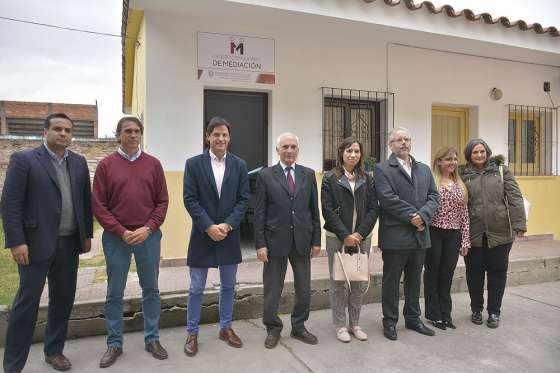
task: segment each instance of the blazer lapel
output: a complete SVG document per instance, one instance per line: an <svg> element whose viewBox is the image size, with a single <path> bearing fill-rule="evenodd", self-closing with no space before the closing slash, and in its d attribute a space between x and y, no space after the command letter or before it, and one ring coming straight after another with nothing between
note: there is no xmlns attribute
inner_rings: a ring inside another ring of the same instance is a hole
<svg viewBox="0 0 560 373"><path fill-rule="evenodd" d="M73 199L74 206L76 206L76 200L78 197L78 193L74 192L79 190L77 183L77 178L76 174L78 167L78 162L77 164L78 159L75 158L71 152L69 152L67 159L68 174L69 174L71 189L72 201Z"/></svg>
<svg viewBox="0 0 560 373"><path fill-rule="evenodd" d="M413 183L413 181L411 177L404 169L400 162L398 160L396 156L397 155L391 154L390 158L391 164L392 165L398 167L399 170L403 175L407 181L411 184Z"/></svg>
<svg viewBox="0 0 560 373"><path fill-rule="evenodd" d="M231 156L232 155L227 154L226 157L225 164L226 162L224 176L222 182L222 191L223 191L226 184L226 181L228 178L230 176L233 165L233 160Z"/></svg>
<svg viewBox="0 0 560 373"><path fill-rule="evenodd" d="M352 193L352 189L348 180L346 176L344 175L343 175L338 179L337 183L341 186L346 189L351 193Z"/></svg>
<svg viewBox="0 0 560 373"><path fill-rule="evenodd" d="M296 185L295 189L294 198L296 197L298 193L303 187L305 176L302 166L298 166L296 163L295 170L295 183Z"/></svg>
<svg viewBox="0 0 560 373"><path fill-rule="evenodd" d="M280 184L284 189L289 196L291 194L288 187L287 183L287 179L282 168L280 164L278 163L274 168L273 172L276 178ZM297 174L296 176L296 181L297 179ZM296 185L296 190L297 188L297 183Z"/></svg>
<svg viewBox="0 0 560 373"><path fill-rule="evenodd" d="M51 157L50 155L45 148L43 144L38 150L36 154L39 161L45 168L50 178L60 191L60 188L56 174L56 172L52 163Z"/></svg>
<svg viewBox="0 0 560 373"><path fill-rule="evenodd" d="M354 191L356 191L366 183L367 178L357 178L355 186Z"/></svg>
<svg viewBox="0 0 560 373"><path fill-rule="evenodd" d="M215 180L212 168L210 156L208 151L205 151L203 157L202 156L203 162L203 170L208 180L213 187L213 190L217 199L219 199L219 197Z"/></svg>

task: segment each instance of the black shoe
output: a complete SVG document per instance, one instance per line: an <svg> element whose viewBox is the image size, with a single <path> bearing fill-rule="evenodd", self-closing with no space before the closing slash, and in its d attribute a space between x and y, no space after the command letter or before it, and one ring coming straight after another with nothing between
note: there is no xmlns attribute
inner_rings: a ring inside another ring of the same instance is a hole
<svg viewBox="0 0 560 373"><path fill-rule="evenodd" d="M167 352L160 343L158 339L153 341L145 344L145 350L149 352L153 357L159 360L164 360L168 358L168 354Z"/></svg>
<svg viewBox="0 0 560 373"><path fill-rule="evenodd" d="M392 340L397 340L397 335L396 328L394 324L388 324L383 326L383 334L387 339Z"/></svg>
<svg viewBox="0 0 560 373"><path fill-rule="evenodd" d="M473 311L471 317L472 324L473 323L477 325L481 325L483 322L482 314L481 311Z"/></svg>
<svg viewBox="0 0 560 373"><path fill-rule="evenodd" d="M435 327L442 330L446 330L446 326L444 321L440 320L430 320L431 324Z"/></svg>
<svg viewBox="0 0 560 373"><path fill-rule="evenodd" d="M270 349L272 349L276 347L279 342L280 338L280 335L268 334L264 342L265 348Z"/></svg>
<svg viewBox="0 0 560 373"><path fill-rule="evenodd" d="M456 329L456 327L453 323L451 319L445 319L447 320L443 320L444 324L447 328L454 329Z"/></svg>
<svg viewBox="0 0 560 373"><path fill-rule="evenodd" d="M410 329L427 336L434 336L435 332L431 329L425 326L422 322L422 321L419 320L414 323L405 323L405 328Z"/></svg>
<svg viewBox="0 0 560 373"><path fill-rule="evenodd" d="M316 336L312 334L307 330L304 327L297 329L292 329L290 336L301 341L308 344L314 345L318 344L318 340Z"/></svg>
<svg viewBox="0 0 560 373"><path fill-rule="evenodd" d="M489 316L487 320L487 325L488 327L493 329L498 328L500 319L500 316L497 314L489 314Z"/></svg>

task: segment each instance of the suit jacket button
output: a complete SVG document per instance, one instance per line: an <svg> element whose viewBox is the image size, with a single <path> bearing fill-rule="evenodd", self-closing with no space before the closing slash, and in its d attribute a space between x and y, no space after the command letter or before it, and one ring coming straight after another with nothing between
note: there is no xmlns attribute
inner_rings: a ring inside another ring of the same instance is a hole
<svg viewBox="0 0 560 373"><path fill-rule="evenodd" d="M292 229L295 227L293 225L289 227Z"/></svg>
<svg viewBox="0 0 560 373"><path fill-rule="evenodd" d="M295 214L295 212L296 211L292 210L292 214Z"/></svg>

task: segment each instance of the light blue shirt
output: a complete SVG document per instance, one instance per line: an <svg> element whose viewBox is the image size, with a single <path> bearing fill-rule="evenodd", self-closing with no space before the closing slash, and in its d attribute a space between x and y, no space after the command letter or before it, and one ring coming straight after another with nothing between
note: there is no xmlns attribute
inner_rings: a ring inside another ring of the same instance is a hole
<svg viewBox="0 0 560 373"><path fill-rule="evenodd" d="M137 160L140 156L142 152L143 151L139 148L137 152L131 156L130 156L127 154L119 147L117 151L122 157L131 162L133 162Z"/></svg>
<svg viewBox="0 0 560 373"><path fill-rule="evenodd" d="M57 154L56 154L51 150L49 148L46 142L44 142L44 145L47 151L53 159L59 165L61 165L67 159L69 152L68 154L68 149L65 149L64 154L62 158L59 158Z"/></svg>

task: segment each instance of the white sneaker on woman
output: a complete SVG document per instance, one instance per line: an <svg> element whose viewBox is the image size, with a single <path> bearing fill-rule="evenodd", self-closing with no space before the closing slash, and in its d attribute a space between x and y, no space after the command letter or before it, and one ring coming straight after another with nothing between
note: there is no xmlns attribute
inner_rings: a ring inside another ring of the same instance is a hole
<svg viewBox="0 0 560 373"><path fill-rule="evenodd" d="M336 334L338 340L344 343L346 343L350 342L351 338L347 328L346 327L342 327L337 329Z"/></svg>
<svg viewBox="0 0 560 373"><path fill-rule="evenodd" d="M351 328L350 327L349 333L351 334L357 339L361 341L367 341L367 335L359 326L355 326Z"/></svg>

